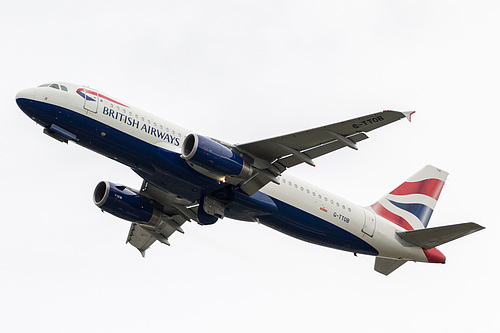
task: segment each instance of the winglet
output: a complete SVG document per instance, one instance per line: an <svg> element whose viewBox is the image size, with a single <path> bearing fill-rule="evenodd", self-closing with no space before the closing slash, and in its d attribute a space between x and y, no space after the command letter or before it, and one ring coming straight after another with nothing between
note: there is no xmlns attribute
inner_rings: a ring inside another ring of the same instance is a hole
<svg viewBox="0 0 500 333"><path fill-rule="evenodd" d="M409 122L411 122L411 116L417 111L402 111L404 112L389 110L384 110L384 112L389 112L387 111L393 112L397 112L404 115Z"/></svg>
<svg viewBox="0 0 500 333"><path fill-rule="evenodd" d="M411 116L417 111L409 111L407 112L402 112L408 120L410 123L411 121Z"/></svg>

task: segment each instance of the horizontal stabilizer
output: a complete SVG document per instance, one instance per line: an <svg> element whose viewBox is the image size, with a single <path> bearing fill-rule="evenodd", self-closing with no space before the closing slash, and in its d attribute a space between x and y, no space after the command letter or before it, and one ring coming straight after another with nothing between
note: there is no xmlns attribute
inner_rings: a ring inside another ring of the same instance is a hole
<svg viewBox="0 0 500 333"><path fill-rule="evenodd" d="M485 228L475 223L469 222L471 223L466 223L446 226L423 229L413 230L409 231L397 232L397 235L410 244L427 249L431 249L443 244L481 230Z"/></svg>
<svg viewBox="0 0 500 333"><path fill-rule="evenodd" d="M377 257L375 261L375 265L374 267L375 271L376 271L387 276L388 275L408 261L405 260L385 258Z"/></svg>

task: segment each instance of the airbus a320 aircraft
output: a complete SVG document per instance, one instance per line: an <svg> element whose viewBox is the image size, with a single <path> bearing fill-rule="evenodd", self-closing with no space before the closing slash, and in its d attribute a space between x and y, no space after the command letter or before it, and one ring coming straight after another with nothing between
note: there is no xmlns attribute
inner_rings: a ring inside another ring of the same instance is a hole
<svg viewBox="0 0 500 333"><path fill-rule="evenodd" d="M448 174L434 166L426 166L395 189L370 206L362 207L285 173L287 169L302 163L314 165L313 159L344 147L357 149L357 143L368 138L366 133L404 118L410 119L412 112L385 111L321 127L259 141L235 145L197 134L88 87L62 82L53 82L20 91L16 97L17 104L23 112L42 127L44 133L61 142L73 142L117 161L129 167L144 180L139 190L106 181L97 184L93 196L95 204L102 210L131 223L127 241L143 254L156 241L169 245L169 238L175 231L183 233L182 226L185 221L193 220L202 225L209 225L224 217L245 221L257 222L304 241L350 252L375 256L375 271L387 275L408 261L436 263L445 263L445 257L436 247L442 244L482 229L478 224L468 223L432 228L427 228L430 219Z"/></svg>

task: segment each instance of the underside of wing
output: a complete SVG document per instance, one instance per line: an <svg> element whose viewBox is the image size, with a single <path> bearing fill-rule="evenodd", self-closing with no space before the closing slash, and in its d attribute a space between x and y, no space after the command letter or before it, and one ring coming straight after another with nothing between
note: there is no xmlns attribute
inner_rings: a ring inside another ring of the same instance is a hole
<svg viewBox="0 0 500 333"><path fill-rule="evenodd" d="M138 249L141 253L144 258L145 255L145 251L158 239L144 229L140 227L140 224L136 223L132 223L129 232L127 239L127 243L129 243Z"/></svg>
<svg viewBox="0 0 500 333"><path fill-rule="evenodd" d="M193 219L197 220L196 211L196 205L193 206L186 202L179 201L179 199L165 192L144 180L140 191L140 195L145 197L154 201L156 205L162 208L150 222L142 224L132 222L127 239L127 243L129 243L135 247L145 256L145 252L156 240L166 245L170 245L168 238L176 232L185 233L181 227L185 222Z"/></svg>
<svg viewBox="0 0 500 333"><path fill-rule="evenodd" d="M313 159L344 147L349 147L353 149L357 149L356 143L369 138L365 133L404 118L410 119L412 112L385 111L317 128L250 143L237 145L236 149L250 160L255 169L252 176L241 187L247 194L252 194L271 181L276 182L276 177L288 168L303 163L314 165Z"/></svg>

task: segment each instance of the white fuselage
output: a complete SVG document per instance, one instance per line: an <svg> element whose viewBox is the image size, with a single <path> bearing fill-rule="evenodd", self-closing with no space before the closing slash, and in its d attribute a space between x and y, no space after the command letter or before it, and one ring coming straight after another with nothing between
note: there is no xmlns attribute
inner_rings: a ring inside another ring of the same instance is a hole
<svg viewBox="0 0 500 333"><path fill-rule="evenodd" d="M128 151L127 159L123 159L121 154L129 148L124 140L106 143L106 139L115 140L118 132L126 135L127 139L133 138L151 146L158 147L180 155L183 141L191 132L184 128L101 93L95 95L95 101L87 100L85 93L95 90L67 83L60 83L66 86L68 91L47 87L41 87L24 90L17 95L18 101L30 101L42 103L47 111L53 106L57 106L57 112L51 114L35 111L27 105L23 110L36 121L45 127L55 124L66 128L71 127L75 121L64 113L74 113L80 115L78 122L71 130L77 137L84 132L93 133L93 140L87 139L76 142L105 155L126 164L135 157L136 151ZM255 219L262 223L298 238L324 245L356 252L355 248L351 249L347 243L329 245L321 241L315 242L311 237L322 232L321 228L331 225L333 234L339 230L372 247L376 252L368 253L383 257L427 262L426 256L422 249L406 243L396 235L396 231L404 231L403 228L374 213L372 207L362 207L337 196L332 193L285 173L279 179L279 185L270 182L260 191L280 203L280 210L275 217L271 216ZM306 229L308 221L299 220L310 218L315 220L318 226L315 230L306 230L303 238L300 230ZM76 128L87 123L85 119L92 120L95 128L90 129ZM275 224L273 219L279 220L281 213L289 215L281 219L281 225ZM300 211L302 215L295 220L293 215ZM128 165L142 170L142 165ZM293 225L289 230L286 224L291 222ZM71 120L64 122L65 117ZM76 93L81 91L84 95Z"/></svg>

